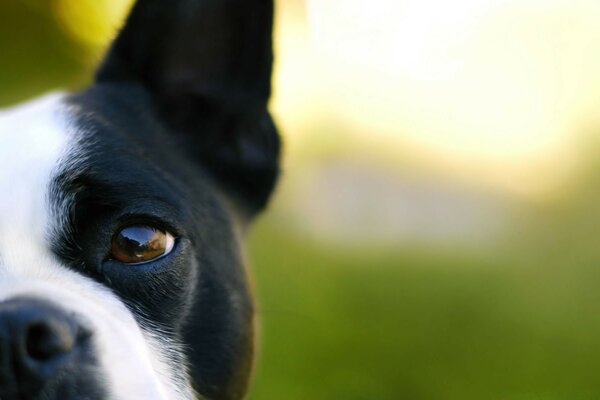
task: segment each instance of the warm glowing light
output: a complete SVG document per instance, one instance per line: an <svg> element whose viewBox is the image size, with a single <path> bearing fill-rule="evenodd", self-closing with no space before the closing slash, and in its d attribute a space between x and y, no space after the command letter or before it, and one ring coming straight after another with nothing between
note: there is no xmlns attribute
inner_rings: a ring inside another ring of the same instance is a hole
<svg viewBox="0 0 600 400"><path fill-rule="evenodd" d="M124 19L134 0L54 0L53 5L53 10L56 17L64 29L76 39L84 44L93 48L104 47L109 39L115 35Z"/></svg>
<svg viewBox="0 0 600 400"><path fill-rule="evenodd" d="M319 75L309 77L318 80L318 107L362 133L364 140L383 135L389 138L389 147L412 146L435 162L457 166L463 175L481 174L524 192L550 183L564 172L543 173L549 166L558 164L567 169L571 164L573 138L598 120L596 107L600 104L600 3L590 0L519 1L515 0L380 0L368 2L361 0L308 0L309 22L314 63L319 64Z"/></svg>

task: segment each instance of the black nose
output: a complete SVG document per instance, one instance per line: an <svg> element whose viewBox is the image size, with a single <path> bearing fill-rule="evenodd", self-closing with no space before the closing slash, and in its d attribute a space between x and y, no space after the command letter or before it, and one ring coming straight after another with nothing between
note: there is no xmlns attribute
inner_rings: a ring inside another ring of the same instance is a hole
<svg viewBox="0 0 600 400"><path fill-rule="evenodd" d="M79 324L76 317L59 308L43 300L24 298L17 298L0 303L0 383L4 383L2 392L10 392L14 390L19 393L27 393L32 396L65 367L69 364L72 355L87 335L87 331ZM7 386L14 387L10 390Z"/></svg>

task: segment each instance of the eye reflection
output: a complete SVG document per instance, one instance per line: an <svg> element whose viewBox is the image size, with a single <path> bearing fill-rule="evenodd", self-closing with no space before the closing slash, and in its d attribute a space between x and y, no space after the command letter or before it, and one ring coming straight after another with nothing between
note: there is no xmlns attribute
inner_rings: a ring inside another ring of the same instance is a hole
<svg viewBox="0 0 600 400"><path fill-rule="evenodd" d="M171 252L175 242L174 237L170 233L151 226L141 225L133 225L122 229L113 236L111 246L111 257L114 259L126 264L138 264L154 260Z"/></svg>

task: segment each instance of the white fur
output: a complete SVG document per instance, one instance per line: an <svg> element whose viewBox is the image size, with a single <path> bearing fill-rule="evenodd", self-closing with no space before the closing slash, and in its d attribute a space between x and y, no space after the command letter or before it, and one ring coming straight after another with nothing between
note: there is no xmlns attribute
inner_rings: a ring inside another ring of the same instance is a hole
<svg viewBox="0 0 600 400"><path fill-rule="evenodd" d="M63 102L64 94L51 94L32 102L0 113L0 302L20 295L45 299L87 319L92 325L94 342L111 398L117 400L143 399L152 400L181 400L194 398L184 374L174 372L183 369L184 365L174 365L173 355L178 354L177 344L167 342L164 336L149 327L141 327L120 299L101 284L62 265L50 251L48 231L53 222L52 218L62 218L51 211L48 202L51 179L61 168L65 160L77 157L77 132L69 115L69 108Z"/></svg>

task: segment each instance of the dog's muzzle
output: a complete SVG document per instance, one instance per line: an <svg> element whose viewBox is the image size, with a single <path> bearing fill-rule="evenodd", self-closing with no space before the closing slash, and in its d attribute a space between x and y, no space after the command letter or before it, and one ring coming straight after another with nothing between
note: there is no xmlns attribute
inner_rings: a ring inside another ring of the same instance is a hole
<svg viewBox="0 0 600 400"><path fill-rule="evenodd" d="M79 398L75 390L85 390L89 393L100 394L97 377L90 376L90 371L95 370L95 362L90 345L91 331L86 328L83 320L73 313L68 313L60 308L40 299L24 298L16 298L0 303L0 399L5 400L38 399L60 399Z"/></svg>

